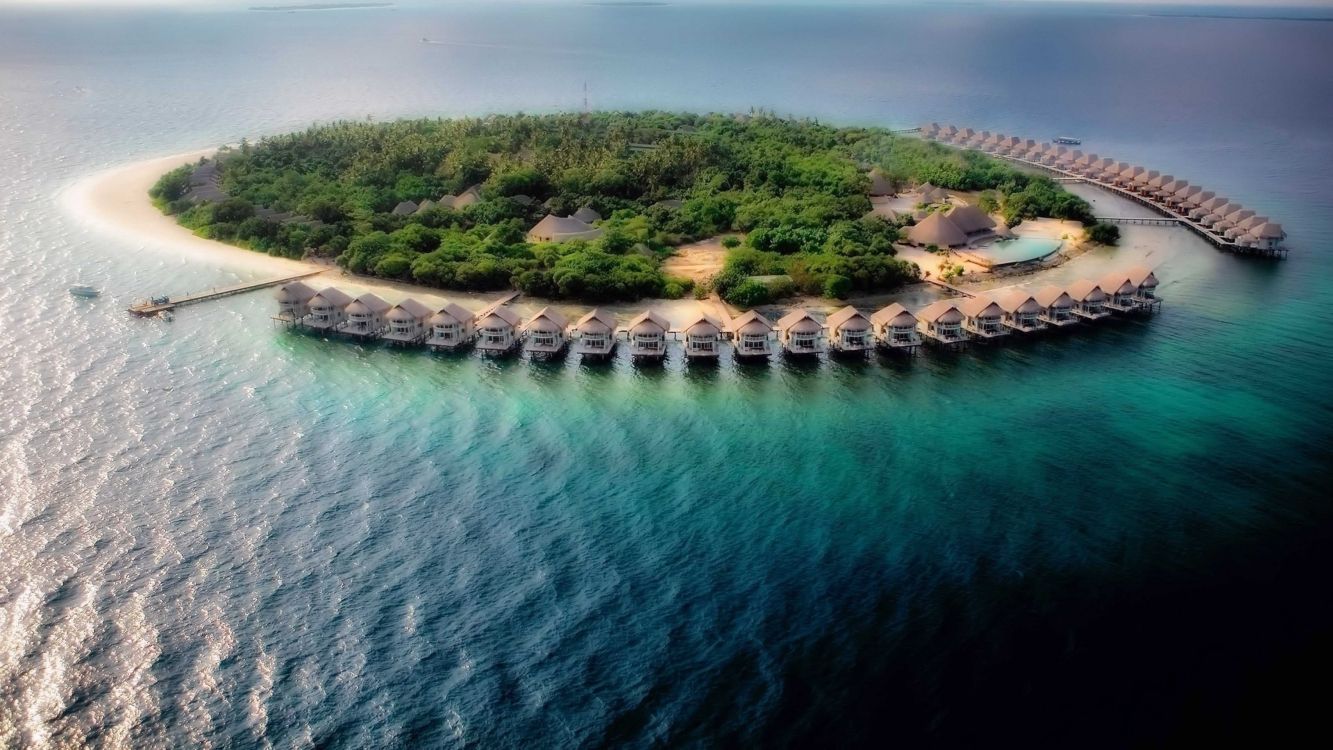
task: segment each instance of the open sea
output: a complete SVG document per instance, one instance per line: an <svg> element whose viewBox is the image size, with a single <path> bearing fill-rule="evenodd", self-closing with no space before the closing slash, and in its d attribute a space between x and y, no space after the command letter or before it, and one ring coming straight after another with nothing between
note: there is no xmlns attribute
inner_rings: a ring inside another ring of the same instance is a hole
<svg viewBox="0 0 1333 750"><path fill-rule="evenodd" d="M1333 24L1314 11L962 5L645 7L417 3L376 10L263 14L235 8L64 11L0 6L0 719L0 747L133 747L1010 746L1097 747L1235 740L1318 728L1333 654L1333 358ZM1147 253L1163 282L1161 315L1064 337L894 363L644 368L445 357L319 340L271 328L268 292L183 309L172 323L130 319L129 300L259 277L241 268L179 258L91 230L60 196L84 175L119 164L301 128L314 121L581 109L585 81L593 108L745 111L754 106L835 123L910 127L932 119L1039 138L1074 134L1087 149L1188 178L1283 222L1293 251L1285 262L1230 257L1177 230L1127 226L1125 252ZM65 287L82 279L106 290L98 300L71 299Z"/></svg>

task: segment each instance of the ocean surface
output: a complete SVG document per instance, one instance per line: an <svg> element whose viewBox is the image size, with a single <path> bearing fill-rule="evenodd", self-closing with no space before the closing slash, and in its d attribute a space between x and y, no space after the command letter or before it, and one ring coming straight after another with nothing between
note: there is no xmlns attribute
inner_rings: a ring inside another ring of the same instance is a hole
<svg viewBox="0 0 1333 750"><path fill-rule="evenodd" d="M0 747L526 747L696 745L1002 745L1096 747L1226 740L1314 728L1329 665L1332 567L1333 342L1333 22L1198 8L1167 18L1150 9L1085 7L619 7L485 4L315 13L0 10ZM1157 262L1166 305L1158 317L1035 342L895 363L639 368L436 356L318 340L272 328L266 292L183 309L172 323L131 319L122 310L135 295L193 290L258 276L235 267L182 259L91 230L60 196L82 176L114 165L343 119L580 109L585 81L593 108L748 111L752 106L839 123L908 127L932 119L1033 136L1080 135L1087 149L1190 178L1284 223L1292 252L1284 263L1232 257L1175 230L1127 226L1125 251ZM98 300L71 299L64 288L81 279L106 290Z"/></svg>

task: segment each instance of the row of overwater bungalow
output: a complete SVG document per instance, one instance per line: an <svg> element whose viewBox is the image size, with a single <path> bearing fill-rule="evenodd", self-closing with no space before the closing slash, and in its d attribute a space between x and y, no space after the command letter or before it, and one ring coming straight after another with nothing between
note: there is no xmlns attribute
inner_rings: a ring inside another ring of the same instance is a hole
<svg viewBox="0 0 1333 750"><path fill-rule="evenodd" d="M470 346L489 354L509 354L521 349L534 356L555 356L570 350L585 358L608 358L622 342L634 359L662 359L671 341L680 342L686 359L716 359L729 344L738 358L763 358L781 352L791 355L864 354L877 349L914 353L923 342L953 348L975 340L988 341L1013 333L1026 334L1103 318L1115 313L1151 312L1160 306L1155 275L1144 267L1113 274L1098 282L1083 280L1065 287L1049 286L1032 293L1019 289L961 299L940 300L915 312L896 302L869 315L849 305L821 320L806 309L796 309L774 322L753 309L727 321L701 312L677 329L657 310L645 310L621 329L613 315L597 308L571 323L560 311L546 306L525 321L509 307L497 303L476 313L452 302L435 309L411 298L393 305L371 293L353 297L333 287L317 291L299 280L277 288L278 312L275 320L316 332L401 345L423 345L439 351Z"/></svg>
<svg viewBox="0 0 1333 750"><path fill-rule="evenodd" d="M921 134L929 139L1018 161L1069 177L1076 177L1116 192L1177 219L1216 245L1273 255L1283 255L1286 235L1281 225L1235 202L1169 174L1060 145L947 125L932 123L921 128Z"/></svg>

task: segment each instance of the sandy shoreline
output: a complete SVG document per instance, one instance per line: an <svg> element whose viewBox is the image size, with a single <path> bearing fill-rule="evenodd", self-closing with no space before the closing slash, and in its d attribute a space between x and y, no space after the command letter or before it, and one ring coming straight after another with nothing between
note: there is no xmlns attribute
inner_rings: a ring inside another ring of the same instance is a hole
<svg viewBox="0 0 1333 750"><path fill-rule="evenodd" d="M162 174L180 165L192 162L217 151L212 147L109 168L81 179L61 195L62 204L71 214L96 229L118 237L141 250L223 267L229 270L286 276L309 271L321 272L308 282L315 286L335 285L351 293L373 292L394 303L410 296L432 306L442 305L447 299L477 310L508 292L476 293L444 290L402 282L350 275L339 268L325 264L280 258L197 236L153 205L147 191ZM651 306L679 326L701 311L716 313L715 303L684 300L642 300L631 303L603 304L601 308L626 319ZM551 301L522 295L511 305L524 316L549 304L574 318L589 310L592 305ZM899 297L919 297L922 291L917 284L899 292L869 295L846 301L852 304L879 303ZM846 303L827 300L799 299L784 307L806 304L817 310L833 310ZM938 255L919 259L900 249L902 259L920 262L923 270L936 270ZM1035 282L1047 269L1040 268L1014 276L1013 283L1028 284ZM979 273L976 281L998 281L997 277ZM178 294L188 290L163 290ZM1042 227L1049 232L1056 227Z"/></svg>

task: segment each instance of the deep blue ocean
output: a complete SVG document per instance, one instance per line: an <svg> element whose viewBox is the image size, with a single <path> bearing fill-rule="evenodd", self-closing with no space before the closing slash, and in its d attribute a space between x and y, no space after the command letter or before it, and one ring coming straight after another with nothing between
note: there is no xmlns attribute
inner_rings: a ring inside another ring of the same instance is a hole
<svg viewBox="0 0 1333 750"><path fill-rule="evenodd" d="M231 8L71 11L0 7L0 666L0 747L105 747L1034 746L1081 747L1235 742L1318 728L1333 654L1333 510L1327 502L1333 456L1333 177L1333 24L1310 11L963 5L642 7L485 3L334 12L260 13ZM119 164L296 129L322 120L580 109L585 81L593 108L748 111L752 106L836 123L912 127L928 119L1036 137L1076 134L1092 150L1189 178L1283 222L1293 251L1283 263L1232 257L1170 229L1127 227L1127 246L1161 248L1162 314L1080 335L911 362L664 370L439 356L322 341L272 328L267 293L183 309L172 324L131 319L122 310L135 295L189 290L257 276L236 268L165 255L87 227L59 196L84 175ZM81 279L107 290L100 300L73 300L64 288Z"/></svg>

